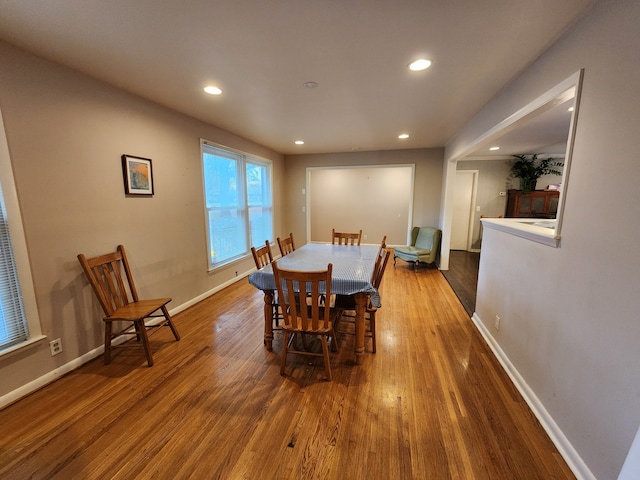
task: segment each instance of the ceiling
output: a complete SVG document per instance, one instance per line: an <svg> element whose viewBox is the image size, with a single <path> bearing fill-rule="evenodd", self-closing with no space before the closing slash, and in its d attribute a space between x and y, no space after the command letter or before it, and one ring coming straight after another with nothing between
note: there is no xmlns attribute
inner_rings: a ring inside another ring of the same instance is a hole
<svg viewBox="0 0 640 480"><path fill-rule="evenodd" d="M511 158L515 155L524 154L536 154L544 156L565 157L575 99L575 89L571 88L570 97L563 91L563 97L549 103L549 105L540 107L525 119L515 123L513 128L505 129L505 133L488 143L484 143L478 148L466 156L465 160L486 160ZM490 147L498 147L498 150L492 151Z"/></svg>
<svg viewBox="0 0 640 480"><path fill-rule="evenodd" d="M172 109L234 133L285 154L442 147L505 85L530 64L593 4L592 0L257 0L0 0L0 39ZM432 67L422 72L410 72L406 66L419 56L432 59ZM203 93L203 88L213 83L224 91L219 97ZM317 88L304 88L304 82L317 82ZM406 141L397 139L402 132L411 135ZM301 138L305 145L293 144Z"/></svg>

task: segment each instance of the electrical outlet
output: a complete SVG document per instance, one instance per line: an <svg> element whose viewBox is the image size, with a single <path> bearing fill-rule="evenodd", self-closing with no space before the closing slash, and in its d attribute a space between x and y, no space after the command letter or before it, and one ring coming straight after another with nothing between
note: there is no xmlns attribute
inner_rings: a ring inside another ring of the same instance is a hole
<svg viewBox="0 0 640 480"><path fill-rule="evenodd" d="M501 319L497 314L495 317L495 321L494 326L496 330L498 330L500 329L500 325Z"/></svg>
<svg viewBox="0 0 640 480"><path fill-rule="evenodd" d="M366 241L368 238L369 237L365 234L363 237L364 240Z"/></svg>
<svg viewBox="0 0 640 480"><path fill-rule="evenodd" d="M50 342L51 357L59 354L63 351L61 339L56 339Z"/></svg>

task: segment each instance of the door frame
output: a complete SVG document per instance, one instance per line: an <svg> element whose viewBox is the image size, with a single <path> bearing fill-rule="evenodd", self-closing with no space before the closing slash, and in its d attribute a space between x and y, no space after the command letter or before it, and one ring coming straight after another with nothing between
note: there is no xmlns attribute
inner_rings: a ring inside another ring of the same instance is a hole
<svg viewBox="0 0 640 480"><path fill-rule="evenodd" d="M469 209L469 218L467 228L467 235L465 247L464 251L480 251L478 250L472 250L471 247L473 244L473 238L476 214L476 206L478 182L479 170L471 170L463 169L459 170L456 170L456 177L459 172L472 173L471 191L471 195ZM453 219L452 224L455 223L455 219Z"/></svg>

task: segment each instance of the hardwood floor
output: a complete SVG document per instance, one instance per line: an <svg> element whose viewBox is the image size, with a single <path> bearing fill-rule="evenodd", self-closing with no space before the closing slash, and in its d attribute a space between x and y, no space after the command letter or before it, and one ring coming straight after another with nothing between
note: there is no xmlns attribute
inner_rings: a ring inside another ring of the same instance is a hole
<svg viewBox="0 0 640 480"><path fill-rule="evenodd" d="M243 280L174 317L183 340L175 342L168 330L152 337L155 365L149 369L140 352L116 351L111 365L104 366L100 357L0 412L0 479L364 479L570 479L574 477L474 327L446 280L436 268L413 271L413 265L389 265L381 286L383 305L377 315L377 354L367 353L359 367L353 361L353 335L339 336L340 352L332 354L333 382L325 382L322 362L290 357L285 378L278 373L282 333L277 331L273 354L263 348L262 294Z"/></svg>
<svg viewBox="0 0 640 480"><path fill-rule="evenodd" d="M443 270L442 273L445 277L470 317L472 316L475 310L476 296L480 253L455 250L450 251L449 270Z"/></svg>

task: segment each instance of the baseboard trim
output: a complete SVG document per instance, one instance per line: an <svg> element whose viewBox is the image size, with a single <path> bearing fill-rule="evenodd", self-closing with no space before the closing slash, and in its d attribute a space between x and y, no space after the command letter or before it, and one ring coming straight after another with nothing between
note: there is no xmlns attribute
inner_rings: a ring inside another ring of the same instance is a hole
<svg viewBox="0 0 640 480"><path fill-rule="evenodd" d="M255 271L255 268L235 277L227 281L180 305L170 310L170 315L173 315L183 311L216 293L233 284L247 277L251 272Z"/></svg>
<svg viewBox="0 0 640 480"><path fill-rule="evenodd" d="M471 319L487 343L497 359L536 417L578 480L597 480L555 421L515 367L477 314L474 313Z"/></svg>
<svg viewBox="0 0 640 480"><path fill-rule="evenodd" d="M0 410L53 382L64 375L80 367L90 361L103 354L104 350L104 345L102 345L88 352L20 387L0 397ZM170 315L174 315L185 310L190 307L231 285L247 277L255 268L217 286L210 290L174 308L169 310ZM128 339L125 336L116 340L114 344L122 343ZM161 322L163 318L158 318L155 323Z"/></svg>
<svg viewBox="0 0 640 480"><path fill-rule="evenodd" d="M21 387L6 394L0 398L0 409L5 407L36 391L45 386L100 355L104 352L104 345L103 345L69 362L26 384Z"/></svg>

